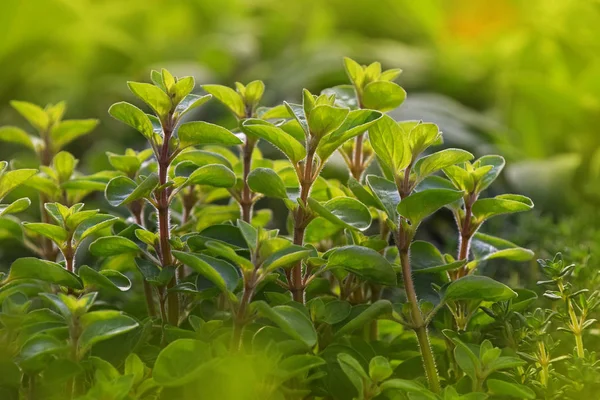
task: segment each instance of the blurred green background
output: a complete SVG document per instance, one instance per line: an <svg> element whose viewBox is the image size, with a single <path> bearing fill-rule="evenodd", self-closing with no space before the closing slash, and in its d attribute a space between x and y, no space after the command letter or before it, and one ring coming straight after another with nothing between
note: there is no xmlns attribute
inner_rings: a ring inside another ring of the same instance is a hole
<svg viewBox="0 0 600 400"><path fill-rule="evenodd" d="M195 75L197 82L233 85L234 81L264 80L267 86L266 105L274 105L285 99L297 100L304 86L315 92L346 81L341 58L347 55L365 64L378 59L385 68L401 67L404 71L398 81L409 92L408 100L393 115L400 119L420 119L437 122L445 133L446 145L466 147L478 155L492 152L504 155L509 163L504 176L505 189L532 195L536 203L536 213L502 227L527 245L543 242L548 254L570 243L587 255L595 243L593 236L575 227L596 219L600 177L600 157L594 155L600 143L600 2L596 0L418 0L125 0L3 0L0 7L0 124L26 125L7 104L12 98L43 104L66 100L69 106L66 118L100 118L101 124L93 134L75 141L68 149L81 158L80 168L89 173L107 167L105 151L123 152L124 146L142 148L142 138L107 116L110 104L125 99L136 102L125 86L127 80L148 81L150 69L164 67L179 75ZM213 102L192 118L231 123L223 108ZM0 157L8 160L21 155L16 147L2 145ZM537 233L524 234L523 226ZM575 230L575 237L564 234Z"/></svg>

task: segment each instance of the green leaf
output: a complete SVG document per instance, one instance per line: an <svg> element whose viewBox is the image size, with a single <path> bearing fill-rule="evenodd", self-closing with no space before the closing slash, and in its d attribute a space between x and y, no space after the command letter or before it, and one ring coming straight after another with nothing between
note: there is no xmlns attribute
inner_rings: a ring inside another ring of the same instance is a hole
<svg viewBox="0 0 600 400"><path fill-rule="evenodd" d="M414 157L416 157L428 148L433 145L441 143L441 133L438 126L433 123L425 123L418 121L405 121L400 123L400 125L408 134L411 151Z"/></svg>
<svg viewBox="0 0 600 400"><path fill-rule="evenodd" d="M91 132L100 122L96 119L83 119L81 120L70 120L62 121L54 126L50 133L51 141L54 151L58 151L71 142L78 138Z"/></svg>
<svg viewBox="0 0 600 400"><path fill-rule="evenodd" d="M319 202L312 198L308 198L308 203L311 209L319 215L333 223L346 227L350 229L365 230L371 225L371 215L367 207L357 200L349 197L336 197L321 205Z"/></svg>
<svg viewBox="0 0 600 400"><path fill-rule="evenodd" d="M135 155L120 155L108 152L107 153L108 159L110 164L117 170L123 172L131 177L135 175L138 171L142 165L142 161Z"/></svg>
<svg viewBox="0 0 600 400"><path fill-rule="evenodd" d="M99 272L83 264L78 270L78 274L87 290L91 290L104 289L116 291L128 291L131 287L131 281L124 275L118 271L114 270L104 270Z"/></svg>
<svg viewBox="0 0 600 400"><path fill-rule="evenodd" d="M181 262L191 268L196 272L204 277L214 284L220 290L225 293L233 291L237 287L238 275L234 268L231 264L209 257L200 254L181 252L183 251L173 251L174 257ZM221 267L219 271L212 266L218 262ZM211 259L213 260L210 264L207 259Z"/></svg>
<svg viewBox="0 0 600 400"><path fill-rule="evenodd" d="M380 161L386 165L396 176L410 164L412 157L408 143L408 139L396 121L390 117L385 115L369 128L369 139L372 146Z"/></svg>
<svg viewBox="0 0 600 400"><path fill-rule="evenodd" d="M512 397L520 399L535 399L536 395L534 391L528 387L524 385L504 381L496 379L488 379L486 382L489 391L493 394L501 396L505 396Z"/></svg>
<svg viewBox="0 0 600 400"><path fill-rule="evenodd" d="M310 134L310 130L305 112L305 108L301 105L290 103L284 101L284 105L288 111L294 118L298 123L303 132L304 136L308 136ZM310 99L311 99L310 95L304 97ZM305 91L303 94L307 92Z"/></svg>
<svg viewBox="0 0 600 400"><path fill-rule="evenodd" d="M211 165L206 165L197 169L190 175L185 184L188 185L209 185L214 187L227 188L233 187L236 182L236 176L230 169L225 166L218 164L209 164Z"/></svg>
<svg viewBox="0 0 600 400"><path fill-rule="evenodd" d="M362 90L363 82L364 84L365 75L363 67L355 61L347 57L344 57L344 66L347 74L350 80L354 85L354 86L360 90Z"/></svg>
<svg viewBox="0 0 600 400"><path fill-rule="evenodd" d="M212 98L212 95L207 95L201 96L193 94L189 94L179 102L175 109L175 113L177 113L180 118L187 113L192 110L200 106L205 103Z"/></svg>
<svg viewBox="0 0 600 400"><path fill-rule="evenodd" d="M276 172L268 168L256 168L249 173L247 181L248 185L253 192L264 194L265 196L284 199L288 198L284 182Z"/></svg>
<svg viewBox="0 0 600 400"><path fill-rule="evenodd" d="M123 314L107 311L96 311L87 314L82 318L82 322L85 327L82 332L78 342L80 353L85 354L94 344L128 332L140 326L134 319ZM93 322L87 323L85 318L93 319ZM102 313L100 316L93 316L91 314Z"/></svg>
<svg viewBox="0 0 600 400"><path fill-rule="evenodd" d="M460 149L445 149L422 158L417 161L415 165L414 170L420 180L438 171L453 165L471 160L474 156L470 153Z"/></svg>
<svg viewBox="0 0 600 400"><path fill-rule="evenodd" d="M168 95L158 87L148 83L128 82L128 85L130 89L134 94L148 105L157 115L161 119L167 116L172 107L172 102Z"/></svg>
<svg viewBox="0 0 600 400"><path fill-rule="evenodd" d="M34 104L28 102L22 101L13 101L9 102L13 108L18 112L34 127L39 131L45 131L48 127L50 122L48 114L40 107Z"/></svg>
<svg viewBox="0 0 600 400"><path fill-rule="evenodd" d="M308 123L311 134L316 137L321 138L331 133L340 127L348 115L349 111L348 109L334 107L327 105L319 105L312 109L308 117Z"/></svg>
<svg viewBox="0 0 600 400"><path fill-rule="evenodd" d="M64 223L65 228L70 231L72 231L80 225L84 221L93 217L98 214L99 210L87 210L81 211L69 210L69 213ZM81 209L81 206L76 208Z"/></svg>
<svg viewBox="0 0 600 400"><path fill-rule="evenodd" d="M249 106L254 107L259 103L263 96L265 90L265 86L263 82L259 80L255 80L247 84L244 95L245 101Z"/></svg>
<svg viewBox="0 0 600 400"><path fill-rule="evenodd" d="M527 211L533 208L533 202L528 197L514 194L505 194L490 198L478 199L473 205L472 210L474 215L477 220L482 222L492 217L505 214Z"/></svg>
<svg viewBox="0 0 600 400"><path fill-rule="evenodd" d="M375 250L365 247L352 245L336 248L329 256L327 260L327 269L341 268L371 282L389 286L395 286L397 282L396 274L392 266L387 259Z"/></svg>
<svg viewBox="0 0 600 400"><path fill-rule="evenodd" d="M181 386L196 380L199 375L215 366L215 360L211 360L212 357L210 345L202 341L190 339L178 339L171 343L161 351L156 360L152 374L153 378L159 385L167 387L174 387Z"/></svg>
<svg viewBox="0 0 600 400"><path fill-rule="evenodd" d="M229 260L240 266L243 270L253 270L254 266L251 261L239 255L230 247L220 242L213 241L209 240L204 244L207 248L219 256Z"/></svg>
<svg viewBox="0 0 600 400"><path fill-rule="evenodd" d="M91 243L89 249L94 256L101 257L106 257L130 253L138 253L140 250L139 246L131 240L121 236L106 236L98 239Z"/></svg>
<svg viewBox="0 0 600 400"><path fill-rule="evenodd" d="M246 112L244 102L240 94L234 90L226 86L218 85L203 85L202 88L208 93L212 95L219 101L231 110L237 118L241 119L246 117Z"/></svg>
<svg viewBox="0 0 600 400"><path fill-rule="evenodd" d="M339 353L337 356L337 360L342 370L356 389L361 399L363 398L364 389L364 385L368 383L369 379L360 363L356 359L350 355L346 353Z"/></svg>
<svg viewBox="0 0 600 400"><path fill-rule="evenodd" d="M376 382L381 382L392 376L393 370L389 362L385 357L381 356L377 356L372 358L369 364L369 377Z"/></svg>
<svg viewBox="0 0 600 400"><path fill-rule="evenodd" d="M414 193L401 201L397 208L398 213L402 216L410 220L412 226L416 228L420 223L424 219L442 207L448 204L463 198L463 192L445 189L429 189L423 191Z"/></svg>
<svg viewBox="0 0 600 400"><path fill-rule="evenodd" d="M307 316L301 311L294 307L286 305L271 307L264 301L257 301L253 303L260 313L270 320L286 333L292 337L302 342L309 347L313 347L317 341L317 335L315 329Z"/></svg>
<svg viewBox="0 0 600 400"><path fill-rule="evenodd" d="M8 277L9 281L20 279L35 279L76 289L82 289L83 287L78 277L74 274L68 271L59 264L44 260L32 257L24 257L16 260L11 266Z"/></svg>
<svg viewBox="0 0 600 400"><path fill-rule="evenodd" d="M12 126L5 126L0 128L0 141L18 144L26 147L31 150L35 150L34 138L30 137L25 131L20 128Z"/></svg>
<svg viewBox="0 0 600 400"><path fill-rule="evenodd" d="M406 98L406 93L404 89L395 83L387 81L379 81L375 82L371 82L365 86L362 96L362 107L370 109L385 112L395 109L403 103Z"/></svg>
<svg viewBox="0 0 600 400"><path fill-rule="evenodd" d="M322 314L317 315L317 319L322 322L332 325L336 324L346 319L350 315L352 308L351 304L346 301L337 300L333 300L326 303L323 310Z"/></svg>
<svg viewBox="0 0 600 400"><path fill-rule="evenodd" d="M492 167L480 180L476 188L478 192L485 190L499 175L503 169L505 164L505 161L503 157L495 155L490 155L479 158L473 165L478 168L489 166Z"/></svg>
<svg viewBox="0 0 600 400"><path fill-rule="evenodd" d="M118 120L126 124L140 132L147 140L153 140L154 132L152 123L147 115L142 110L131 104L124 102L119 102L111 106L109 110L109 114Z"/></svg>
<svg viewBox="0 0 600 400"><path fill-rule="evenodd" d="M331 133L323 137L319 143L317 149L317 154L323 162L328 159L339 147L349 140L363 133L378 121L382 117L381 113L370 110L352 110L347 116L341 126Z"/></svg>
<svg viewBox="0 0 600 400"><path fill-rule="evenodd" d="M17 213L26 210L31 204L31 200L28 198L21 198L9 204L0 204L0 216L4 216L4 215Z"/></svg>
<svg viewBox="0 0 600 400"><path fill-rule="evenodd" d="M131 179L122 176L111 179L107 185L105 192L105 196L110 205L117 207L122 205L126 205L134 201L148 197L153 190L155 189L159 182L158 174L152 173L145 180L138 185Z"/></svg>
<svg viewBox="0 0 600 400"><path fill-rule="evenodd" d="M282 380L288 380L294 377L300 378L312 369L316 368L325 364L326 362L321 358L313 355L303 354L297 354L284 358L277 366L278 371L277 374L280 375Z"/></svg>
<svg viewBox="0 0 600 400"><path fill-rule="evenodd" d="M26 222L22 224L26 230L43 236L50 239L54 242L60 247L64 246L65 241L66 242L68 235L67 231L63 228L59 226L50 224L42 223L32 223Z"/></svg>
<svg viewBox="0 0 600 400"><path fill-rule="evenodd" d="M261 120L253 119L247 119L242 125L242 130L247 134L261 138L271 143L280 150L295 164L306 157L306 150L304 146L291 136L280 128Z"/></svg>
<svg viewBox="0 0 600 400"><path fill-rule="evenodd" d="M190 146L205 145L213 145L232 146L242 144L242 140L228 130L218 125L212 124L202 121L195 121L182 124L178 129L178 135L180 142L180 148L185 148Z"/></svg>
<svg viewBox="0 0 600 400"><path fill-rule="evenodd" d="M367 306L362 312L351 319L336 332L334 336L338 338L351 333L358 329L363 328L372 321L383 315L387 315L392 313L392 304L387 300L379 300Z"/></svg>
<svg viewBox="0 0 600 400"><path fill-rule="evenodd" d="M190 150L182 153L175 158L172 164L177 166L183 162L188 161L194 164L199 167L206 165L213 164L220 164L232 169L232 165L230 161L224 156L215 152L211 151L201 150Z"/></svg>
<svg viewBox="0 0 600 400"><path fill-rule="evenodd" d="M469 275L452 282L448 285L443 295L444 301L467 300L473 300L490 301L495 302L508 300L517 296L517 293L505 285L486 276Z"/></svg>
<svg viewBox="0 0 600 400"><path fill-rule="evenodd" d="M30 178L38 172L34 169L19 169L17 170L5 172L0 176L0 200L4 198L7 194L17 187L25 182Z"/></svg>
<svg viewBox="0 0 600 400"><path fill-rule="evenodd" d="M498 259L505 259L513 261L522 262L531 260L535 254L531 250L520 247L508 241L488 235L476 233L473 238L471 244L471 249L475 259L466 264L469 269L474 269L481 263L487 260Z"/></svg>
<svg viewBox="0 0 600 400"><path fill-rule="evenodd" d="M335 105L339 107L349 108L351 110L357 110L358 104L355 88L351 85L339 85L334 87L324 89L321 93L327 96L335 95Z"/></svg>
<svg viewBox="0 0 600 400"><path fill-rule="evenodd" d="M59 182L65 182L69 180L73 174L73 173L78 162L73 155L65 151L62 151L55 155L53 159L53 165L57 173Z"/></svg>
<svg viewBox="0 0 600 400"><path fill-rule="evenodd" d="M175 83L172 88L173 98L173 104L177 105L188 95L189 95L194 88L195 84L194 78L190 76L186 76L188 77L183 77L178 79Z"/></svg>
<svg viewBox="0 0 600 400"><path fill-rule="evenodd" d="M379 202L373 195L370 191L369 191L353 177L349 177L347 185L348 187L360 202L369 207L379 208L380 206Z"/></svg>
<svg viewBox="0 0 600 400"><path fill-rule="evenodd" d="M73 211L71 209L59 203L45 203L44 206L45 209L51 217L55 220L58 225L65 226L65 221Z"/></svg>
<svg viewBox="0 0 600 400"><path fill-rule="evenodd" d="M416 381L401 379L391 379L381 384L380 388L382 392L394 391L398 391L417 394L420 396L414 399L425 400L438 400L439 398L432 392L420 384Z"/></svg>
<svg viewBox="0 0 600 400"><path fill-rule="evenodd" d="M274 119L286 119L294 117L289 113L288 109L285 104L281 104L274 107L259 107L257 110L257 116L261 119L265 120Z"/></svg>
<svg viewBox="0 0 600 400"><path fill-rule="evenodd" d="M20 366L26 371L38 371L43 369L48 366L48 358L57 353L63 352L66 347L65 343L52 336L48 335L39 334L28 339L21 348L18 358Z"/></svg>
<svg viewBox="0 0 600 400"><path fill-rule="evenodd" d="M76 229L74 233L73 237L77 244L81 243L84 239L116 223L119 219L111 215L105 214L99 214L87 219L80 224Z"/></svg>
<svg viewBox="0 0 600 400"><path fill-rule="evenodd" d="M431 243L423 241L414 241L410 247L410 257L412 269L414 274L423 273L437 273L456 269L464 266L465 261L461 260L449 263L444 258L437 248Z"/></svg>
<svg viewBox="0 0 600 400"><path fill-rule="evenodd" d="M273 271L280 268L290 267L302 260L307 258L311 255L313 251L302 246L296 245L291 245L270 255L263 263L262 268L267 272Z"/></svg>
<svg viewBox="0 0 600 400"><path fill-rule="evenodd" d="M379 204L379 209L386 212L386 213L390 219L395 222L397 218L397 208L400 202L400 196L397 187L393 182L381 177L373 175L368 175L366 178L367 183Z"/></svg>

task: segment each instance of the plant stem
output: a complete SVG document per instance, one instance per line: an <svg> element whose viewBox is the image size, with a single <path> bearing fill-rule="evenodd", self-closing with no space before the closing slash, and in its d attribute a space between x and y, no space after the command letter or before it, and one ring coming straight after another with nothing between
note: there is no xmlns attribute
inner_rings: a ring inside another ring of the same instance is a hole
<svg viewBox="0 0 600 400"><path fill-rule="evenodd" d="M371 284L371 303L375 303L377 301L381 298L382 288L376 284ZM370 331L369 336L371 341L378 341L378 320L373 320L370 325Z"/></svg>
<svg viewBox="0 0 600 400"><path fill-rule="evenodd" d="M438 394L441 389L439 379L433 354L428 336L427 328L420 309L414 286L408 251L409 245L405 232L400 227L397 244L399 250L405 291L411 308L412 321L419 345L426 375L429 385L430 390Z"/></svg>
<svg viewBox="0 0 600 400"><path fill-rule="evenodd" d="M583 335L579 332L574 334L576 342L577 350L577 354L579 358L583 358L585 355L584 350L584 346L582 336Z"/></svg>
<svg viewBox="0 0 600 400"><path fill-rule="evenodd" d="M152 287L146 279L142 275L145 299L147 310L150 317L156 317L156 309L154 300L154 296ZM130 210L133 216L136 223L141 227L145 227L143 215L143 203L134 202L130 207Z"/></svg>
<svg viewBox="0 0 600 400"><path fill-rule="evenodd" d="M472 238L474 231L471 224L472 214L472 207L477 198L476 193L470 193L465 202L465 215L463 223L458 218L457 223L459 227L459 247L458 260L463 260L468 261L470 247ZM456 271L456 278L459 278L468 274L469 272L465 264L462 270Z"/></svg>
<svg viewBox="0 0 600 400"><path fill-rule="evenodd" d="M363 149L364 133L357 136L355 140L354 152L353 155L352 164L350 168L352 175L359 183L363 172L363 164L362 155Z"/></svg>
<svg viewBox="0 0 600 400"><path fill-rule="evenodd" d="M156 192L157 204L159 235L162 267L165 268L173 265L170 241L170 221L169 198L168 188L161 188ZM165 185L168 180L168 171L170 163L169 144L172 132L171 123L163 125L164 138L158 161L159 177L159 186ZM177 326L179 318L179 296L175 293L170 295L166 293L168 305L168 322L172 325ZM173 288L177 283L177 275L166 285L168 289Z"/></svg>
<svg viewBox="0 0 600 400"><path fill-rule="evenodd" d="M294 230L293 243L302 246L304 243L304 238L306 227L310 220L310 216L305 210L308 206L307 201L313 181L313 166L315 150L314 146L310 146L305 161L303 175L300 180L301 189L300 198L302 205L296 209L294 217ZM302 272L302 264L301 261L292 267L290 276L292 281L288 283L294 300L303 304L305 300L305 284Z"/></svg>
<svg viewBox="0 0 600 400"><path fill-rule="evenodd" d="M242 297L234 322L234 329L232 339L232 350L237 351L241 349L243 332L246 322L246 317L247 309L251 301L254 291L256 283L256 268L244 286L244 289Z"/></svg>
<svg viewBox="0 0 600 400"><path fill-rule="evenodd" d="M565 301L567 302L568 313L571 320L571 324L573 329L573 334L575 338L576 343L577 355L579 358L583 358L585 356L583 340L579 322L569 298Z"/></svg>
<svg viewBox="0 0 600 400"><path fill-rule="evenodd" d="M252 198L252 193L248 185L248 176L251 169L252 155L255 145L255 141L247 137L246 142L242 147L243 167L243 185L240 204L242 220L248 223L251 223L252 213L252 207L253 203Z"/></svg>
<svg viewBox="0 0 600 400"><path fill-rule="evenodd" d="M562 281L558 280L557 285L561 293L566 302L567 312L569 316L571 326L571 330L575 338L576 343L577 355L580 359L585 356L584 347L581 329L580 324L570 299L566 294L565 286ZM585 318L583 316L582 320Z"/></svg>

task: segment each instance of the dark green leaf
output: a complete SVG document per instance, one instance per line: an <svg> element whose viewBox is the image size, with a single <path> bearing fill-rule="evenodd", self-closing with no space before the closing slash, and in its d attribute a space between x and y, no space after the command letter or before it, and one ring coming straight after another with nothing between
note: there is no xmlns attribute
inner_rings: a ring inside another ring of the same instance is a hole
<svg viewBox="0 0 600 400"><path fill-rule="evenodd" d="M507 286L486 276L468 275L449 284L443 295L444 301L467 300L472 300L491 301L495 302L508 300L518 295Z"/></svg>
<svg viewBox="0 0 600 400"><path fill-rule="evenodd" d="M486 382L489 391L495 395L506 396L521 399L535 399L536 395L534 391L528 387L524 385L499 380L495 379L488 379Z"/></svg>
<svg viewBox="0 0 600 400"><path fill-rule="evenodd" d="M264 301L258 301L253 303L260 313L269 319L287 334L296 339L311 347L315 345L317 341L317 335L315 329L307 316L301 311L294 307L286 305L271 307Z"/></svg>
<svg viewBox="0 0 600 400"><path fill-rule="evenodd" d="M214 367L214 362L211 362L211 350L209 344L203 342L198 340L188 339L178 339L171 343L161 351L156 360L152 375L155 381L161 386L172 387L181 386L196 380L198 376L209 369Z"/></svg>
<svg viewBox="0 0 600 400"><path fill-rule="evenodd" d="M442 207L448 204L463 198L463 192L445 189L430 189L414 193L401 201L397 208L398 213L409 220L414 227L418 226L421 221Z"/></svg>
<svg viewBox="0 0 600 400"><path fill-rule="evenodd" d="M155 189L159 182L158 174L152 173L143 181L139 185L131 179L122 176L111 179L106 187L105 196L109 204L116 207L129 204L135 201L148 197L153 190Z"/></svg>
<svg viewBox="0 0 600 400"><path fill-rule="evenodd" d="M288 198L284 182L276 172L268 168L256 168L250 172L247 182L250 189L254 192L263 194L269 197L280 198Z"/></svg>
<svg viewBox="0 0 600 400"><path fill-rule="evenodd" d="M308 203L311 209L322 217L336 224L341 225L350 229L366 230L371 224L371 215L367 207L357 200L349 197L336 197L321 205L319 202L312 198L308 198Z"/></svg>
<svg viewBox="0 0 600 400"><path fill-rule="evenodd" d="M76 289L82 289L83 287L78 277L64 268L59 264L44 260L32 257L24 257L16 260L11 266L10 271L8 276L8 280L27 279L36 279Z"/></svg>
<svg viewBox="0 0 600 400"><path fill-rule="evenodd" d="M400 201L400 196L397 187L393 182L381 177L373 175L368 175L366 179L367 183L369 186L379 204L379 209L386 212L389 218L394 222L396 222L397 214L397 208Z"/></svg>
<svg viewBox="0 0 600 400"><path fill-rule="evenodd" d="M174 257L207 279L224 292L233 291L237 285L238 277L237 273L232 265L223 261L199 254L189 253L178 251L173 251ZM212 266L219 263L220 267L218 270ZM206 261L211 261L210 263Z"/></svg>
<svg viewBox="0 0 600 400"><path fill-rule="evenodd" d="M79 347L82 354L86 353L94 344L128 332L140 326L134 319L118 312L104 311L97 311L95 312L86 314L82 319L84 327L78 342ZM89 318L96 313L103 313L100 317L95 317ZM93 322L87 324L85 318L93 319Z"/></svg>
<svg viewBox="0 0 600 400"><path fill-rule="evenodd" d="M386 258L376 251L366 247L356 246L346 246L335 249L329 256L327 263L327 269L342 268L368 281L388 286L395 286L397 282L396 274L392 266Z"/></svg>
<svg viewBox="0 0 600 400"><path fill-rule="evenodd" d="M186 185L207 185L216 187L227 188L233 187L236 182L236 177L234 173L224 165L216 164L211 164L200 167L191 174L186 182Z"/></svg>

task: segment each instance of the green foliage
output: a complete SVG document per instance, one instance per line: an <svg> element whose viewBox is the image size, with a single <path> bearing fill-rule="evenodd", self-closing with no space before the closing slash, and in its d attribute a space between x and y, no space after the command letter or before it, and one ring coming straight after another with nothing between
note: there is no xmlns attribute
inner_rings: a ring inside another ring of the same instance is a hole
<svg viewBox="0 0 600 400"><path fill-rule="evenodd" d="M483 196L505 166L502 156L485 156L473 161L471 152L453 148L432 152L430 147L442 144L442 133L434 123L395 120L385 113L402 104L406 92L393 82L400 70L382 71L379 62L364 66L346 58L345 64L352 86L336 87L315 95L304 89L301 104L287 103L271 108L259 107L266 89L260 80L235 86L203 85L206 96L196 95L193 77L176 77L166 70L151 72L151 83L130 82L128 86L146 110L121 101L110 108L110 115L142 134L148 146L144 149L105 154L114 170L83 176L77 170L78 160L61 146L92 126L85 122L61 122L64 106L39 107L23 102L14 106L44 137L57 130L54 146L36 147L38 142L12 126L0 131L0 137L39 151L39 170L1 168L0 199L21 184L39 190L42 215L28 215L24 222L3 217L0 227L37 255L17 259L0 281L0 393L51 399L56 392L68 399L244 398L244 393L272 399L330 398L335 399L458 399L551 398L552 376L571 383L559 393L573 399L582 389L571 378L579 373L592 383L599 373L594 353L582 347L599 303L597 293L574 287L568 280L575 269L558 258L540 262L547 279L544 300L560 302L562 311L528 310L537 300L535 293L483 275L489 262L529 262L534 253L505 240L478 231L489 218L532 209L532 200L520 195ZM234 115L238 125L232 129L182 116L214 97ZM574 340L576 351L568 368L560 365L567 358L548 328L556 319ZM453 213L458 235L441 229L435 243L425 231L438 213ZM328 179L323 169L336 151L348 165L349 180ZM4 214L25 211L31 200L23 197L1 208ZM94 191L103 191L106 202L92 209L80 201ZM459 239L457 257L439 249ZM269 145L281 151L283 159L267 159ZM269 210L274 201L286 206Z"/></svg>

